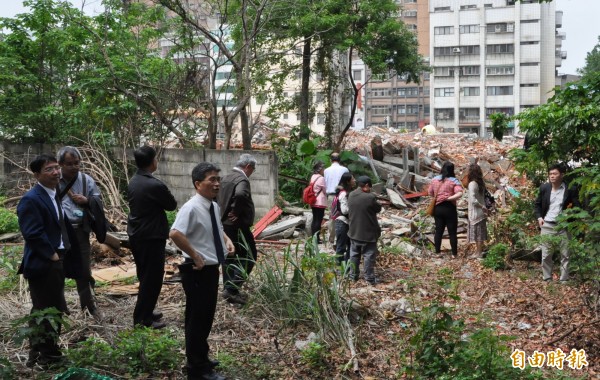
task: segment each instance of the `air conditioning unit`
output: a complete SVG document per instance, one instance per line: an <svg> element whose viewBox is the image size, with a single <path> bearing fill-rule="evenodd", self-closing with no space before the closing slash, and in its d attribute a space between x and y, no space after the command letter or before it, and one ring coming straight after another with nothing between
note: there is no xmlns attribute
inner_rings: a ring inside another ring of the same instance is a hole
<svg viewBox="0 0 600 380"><path fill-rule="evenodd" d="M452 49L452 52L456 54L459 54L461 51L462 50L458 47L456 47Z"/></svg>

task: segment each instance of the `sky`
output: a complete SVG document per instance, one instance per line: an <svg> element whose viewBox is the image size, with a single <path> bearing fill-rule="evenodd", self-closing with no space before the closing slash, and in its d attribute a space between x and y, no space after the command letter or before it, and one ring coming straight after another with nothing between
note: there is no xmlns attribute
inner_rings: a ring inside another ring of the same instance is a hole
<svg viewBox="0 0 600 380"><path fill-rule="evenodd" d="M559 73L572 74L576 74L576 70L584 66L587 53L598 43L598 36L600 36L600 20L597 19L600 15L600 0L554 0L556 3L556 10L563 10L563 24L559 31L566 33L566 38L563 42L562 50L567 52L567 59L563 61L562 66L558 69ZM24 12L24 8L21 0L2 0L2 5L0 8L0 17L13 17L15 14ZM78 7L84 6L84 10L89 14L94 14L101 11L101 0L69 0Z"/></svg>

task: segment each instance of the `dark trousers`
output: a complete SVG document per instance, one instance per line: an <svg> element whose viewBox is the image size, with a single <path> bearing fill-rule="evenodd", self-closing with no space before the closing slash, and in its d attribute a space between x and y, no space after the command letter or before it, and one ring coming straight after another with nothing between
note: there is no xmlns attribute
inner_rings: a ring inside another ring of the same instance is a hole
<svg viewBox="0 0 600 380"><path fill-rule="evenodd" d="M183 288L186 296L185 315L185 339L187 363L186 366L188 379L195 379L203 374L211 371L212 367L209 361L209 347L208 340L212 327L216 309L219 281L219 265L204 266L201 270L193 270L190 265L187 270L180 270Z"/></svg>
<svg viewBox="0 0 600 380"><path fill-rule="evenodd" d="M436 253L441 253L441 244L444 231L447 227L452 252L452 255L457 256L457 233L458 219L456 206L452 202L446 201L435 206L434 212L435 228L434 244Z"/></svg>
<svg viewBox="0 0 600 380"><path fill-rule="evenodd" d="M223 269L223 279L224 289L234 294L238 294L239 290L253 269L257 259L257 252L255 240L250 228L246 226L240 227L224 226L224 231L232 241L235 247L235 256L227 256Z"/></svg>
<svg viewBox="0 0 600 380"><path fill-rule="evenodd" d="M149 327L153 323L152 313L158 300L162 286L164 274L166 240L162 239L141 240L131 239L130 243L136 267L136 271L139 282L139 287L138 296L133 315L134 325L141 324Z"/></svg>
<svg viewBox="0 0 600 380"><path fill-rule="evenodd" d="M350 238L348 237L349 225L340 220L335 220L335 227L336 249L336 254L338 263L347 262L350 257Z"/></svg>
<svg viewBox="0 0 600 380"><path fill-rule="evenodd" d="M75 233L81 254L81 273L80 277L76 279L77 289L82 310L87 308L91 313L95 312L96 308L93 295L93 287L95 282L92 276L91 267L91 257L90 234L80 227L75 228Z"/></svg>
<svg viewBox="0 0 600 380"><path fill-rule="evenodd" d="M64 281L65 279L62 261L51 262L47 272L42 276L28 279L29 289L32 302L32 307L31 312L48 308L53 307L62 312L68 312L64 294ZM56 338L60 333L60 324L56 331L47 320L41 323L45 332L45 336L41 337L30 338L30 357L47 356L60 356L61 354ZM35 325L31 321L30 326Z"/></svg>
<svg viewBox="0 0 600 380"><path fill-rule="evenodd" d="M317 237L317 243L321 244L320 235L320 231L325 212L325 208L322 208L312 207L312 213L313 219L311 225L311 236L315 236L313 235L318 232Z"/></svg>

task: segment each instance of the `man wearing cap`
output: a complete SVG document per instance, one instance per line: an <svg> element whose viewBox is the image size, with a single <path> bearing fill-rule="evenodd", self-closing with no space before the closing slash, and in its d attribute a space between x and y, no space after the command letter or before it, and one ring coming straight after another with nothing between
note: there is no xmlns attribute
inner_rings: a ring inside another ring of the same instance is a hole
<svg viewBox="0 0 600 380"><path fill-rule="evenodd" d="M377 248L377 241L381 233L381 229L378 223L377 214L381 211L382 207L377 201L376 196L371 193L372 183L370 177L366 176L360 176L357 180L357 189L351 192L348 199L349 217L349 228L348 235L351 241L350 256L349 275L353 280L357 281L359 277L359 268L361 257L364 257L364 278L369 284L373 285L377 283L374 271L378 251Z"/></svg>
<svg viewBox="0 0 600 380"><path fill-rule="evenodd" d="M333 152L330 157L331 161L331 165L324 171L325 187L326 192L328 199L328 204L331 205L336 193L336 189L339 184L341 178L343 174L349 172L348 168L345 167L340 164L340 158L339 153ZM329 237L328 239L329 243L333 244L335 240L334 224L334 220L330 219L328 225L328 229Z"/></svg>

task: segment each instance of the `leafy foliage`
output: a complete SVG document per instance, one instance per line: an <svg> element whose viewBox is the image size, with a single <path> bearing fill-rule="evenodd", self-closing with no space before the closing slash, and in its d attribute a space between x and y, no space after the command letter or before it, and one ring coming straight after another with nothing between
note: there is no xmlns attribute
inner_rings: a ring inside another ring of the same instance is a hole
<svg viewBox="0 0 600 380"><path fill-rule="evenodd" d="M81 367L94 367L112 371L118 370L135 377L145 374L174 370L179 366L182 358L180 348L182 343L165 331L158 331L144 327L136 327L135 329L122 331L118 333L112 346L105 341L92 337L80 343L74 348L68 350L67 355L74 365Z"/></svg>
<svg viewBox="0 0 600 380"><path fill-rule="evenodd" d="M12 364L7 358L1 357L0 358L0 378L6 380L10 380L17 379L17 374Z"/></svg>
<svg viewBox="0 0 600 380"><path fill-rule="evenodd" d="M509 248L506 244L498 243L489 248L488 252L483 261L482 265L486 267L494 270L503 269L506 267L506 258L509 252Z"/></svg>
<svg viewBox="0 0 600 380"><path fill-rule="evenodd" d="M489 116L491 123L493 137L500 142L508 128L508 124L510 117L503 113L494 113Z"/></svg>
<svg viewBox="0 0 600 380"><path fill-rule="evenodd" d="M67 320L63 318L63 313L58 310L54 307L32 311L30 314L16 320L11 323L14 333L13 338L17 343L21 343L27 339L33 344L41 343L48 339L58 340L58 332L61 327L69 327ZM49 324L51 329L46 330L45 326Z"/></svg>
<svg viewBox="0 0 600 380"><path fill-rule="evenodd" d="M0 207L0 234L8 233L13 232L19 232L18 218L16 214L12 211L2 207Z"/></svg>
<svg viewBox="0 0 600 380"><path fill-rule="evenodd" d="M594 46L593 50L587 53L585 66L581 70L580 68L579 72L584 77L592 74L600 72L600 35L598 38L599 43Z"/></svg>

